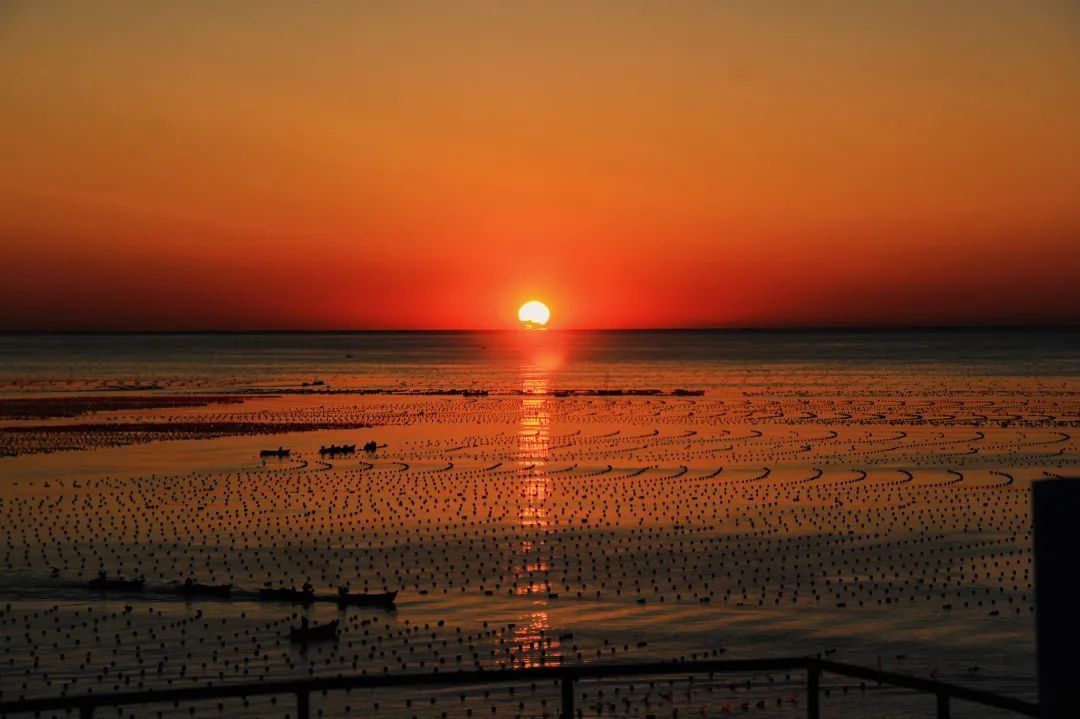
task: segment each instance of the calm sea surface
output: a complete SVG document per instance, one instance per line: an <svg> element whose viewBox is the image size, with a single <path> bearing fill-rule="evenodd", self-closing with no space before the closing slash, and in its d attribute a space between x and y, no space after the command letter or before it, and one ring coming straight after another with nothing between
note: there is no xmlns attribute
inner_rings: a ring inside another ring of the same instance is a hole
<svg viewBox="0 0 1080 719"><path fill-rule="evenodd" d="M915 372L1029 376L1076 375L1080 368L1080 331L966 331L825 332L698 331L632 332L375 332L326 334L0 335L0 381L32 384L113 381L264 386L319 378L338 387L406 386L420 389L447 383L462 387L512 388L518 386L523 369L545 367L553 382L572 387L674 387L693 379L702 388L727 386L733 377L795 372Z"/></svg>
<svg viewBox="0 0 1080 719"><path fill-rule="evenodd" d="M1030 518L1030 482L1077 472L1080 461L1080 335L1076 331L792 332L549 332L0 336L0 699L358 673L440 672L618 661L817 655L955 682L1031 699L1035 696ZM586 717L805 716L804 676L768 674L584 683L578 705ZM458 717L555 717L557 687L525 685L330 694L312 699L323 716ZM824 715L863 718L933 716L933 697L830 678ZM121 716L284 716L295 713L289 697L255 701L127 708ZM343 584L353 591L400 591L395 609L339 608L332 597ZM308 646L290 643L288 629L301 618L340 622L337 640ZM309 607L258 600L259 588L312 583L318 600ZM233 586L231 599L182 599L169 588L183 578ZM95 592L86 585L97 573L146 579L142 593ZM329 456L321 446L376 442L376 452ZM953 716L1001 716L960 703ZM288 447L287 458L261 459L260 449Z"/></svg>

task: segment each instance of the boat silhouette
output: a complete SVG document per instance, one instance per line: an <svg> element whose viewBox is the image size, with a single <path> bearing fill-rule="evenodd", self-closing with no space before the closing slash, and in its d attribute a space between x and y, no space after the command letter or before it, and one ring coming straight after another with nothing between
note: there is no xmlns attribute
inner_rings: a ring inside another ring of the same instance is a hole
<svg viewBox="0 0 1080 719"><path fill-rule="evenodd" d="M109 579L102 572L97 578L93 579L88 582L88 588L95 590L124 591L142 591L145 584L145 579L141 578L126 580L122 578Z"/></svg>
<svg viewBox="0 0 1080 719"><path fill-rule="evenodd" d="M196 583L190 580L183 583L178 583L165 588L165 592L187 596L200 596L227 597L231 596L232 590L232 584L216 585L211 585Z"/></svg>
<svg viewBox="0 0 1080 719"><path fill-rule="evenodd" d="M300 642L319 641L336 639L339 622L335 620L321 625L309 626L307 618L303 618L301 627L292 627L290 630L290 640L294 642Z"/></svg>
<svg viewBox="0 0 1080 719"><path fill-rule="evenodd" d="M354 454L356 450L356 445L332 445L328 446L321 446L318 453L323 456L327 455L346 454Z"/></svg>

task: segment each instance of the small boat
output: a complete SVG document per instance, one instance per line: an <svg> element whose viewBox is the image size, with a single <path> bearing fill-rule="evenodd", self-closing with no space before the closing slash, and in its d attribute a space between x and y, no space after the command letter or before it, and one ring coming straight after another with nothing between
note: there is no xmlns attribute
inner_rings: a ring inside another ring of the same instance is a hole
<svg viewBox="0 0 1080 719"><path fill-rule="evenodd" d="M337 639L338 620L335 620L321 625L309 626L306 621L301 627L292 627L290 630L290 640L296 642L305 642Z"/></svg>
<svg viewBox="0 0 1080 719"><path fill-rule="evenodd" d="M356 450L356 445L332 445L328 446L321 446L319 450L320 455L354 454Z"/></svg>
<svg viewBox="0 0 1080 719"><path fill-rule="evenodd" d="M171 586L165 590L169 592L186 596L202 596L225 597L231 596L232 584L218 585L210 585L191 582L184 583Z"/></svg>
<svg viewBox="0 0 1080 719"><path fill-rule="evenodd" d="M288 457L291 450L286 449L283 447L279 447L276 449L264 449L259 451L259 457Z"/></svg>
<svg viewBox="0 0 1080 719"><path fill-rule="evenodd" d="M397 591L381 593L359 593L351 594L339 590L338 601L339 605L344 606L360 606L393 607L398 593Z"/></svg>
<svg viewBox="0 0 1080 719"><path fill-rule="evenodd" d="M290 588L263 588L259 590L259 599L262 601L285 601L304 604L311 604L314 600L314 590L298 590Z"/></svg>
<svg viewBox="0 0 1080 719"><path fill-rule="evenodd" d="M143 591L145 580L141 578L131 580L127 580L120 578L112 579L102 576L100 576L88 582L88 588L95 590L124 591Z"/></svg>

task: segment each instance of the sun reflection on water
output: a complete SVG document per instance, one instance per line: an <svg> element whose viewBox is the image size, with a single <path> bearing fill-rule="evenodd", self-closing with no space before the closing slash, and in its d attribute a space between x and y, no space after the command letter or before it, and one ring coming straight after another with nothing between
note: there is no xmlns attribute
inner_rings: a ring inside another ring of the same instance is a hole
<svg viewBox="0 0 1080 719"><path fill-rule="evenodd" d="M550 634L551 627L548 613L543 610L529 613L524 623L519 623L514 629L514 641L517 650L516 664L517 668L526 668L539 667L549 663L559 663L561 656L560 640Z"/></svg>
<svg viewBox="0 0 1080 719"><path fill-rule="evenodd" d="M546 472L551 440L550 430L551 420L548 391L551 368L544 362L532 362L522 366L521 387L522 394L517 445L517 469L521 502L518 516L521 527L543 533L552 525L547 506L551 489L551 480ZM551 591L549 576L550 566L542 558L542 539L523 539L520 548L520 561L516 569L515 590L518 595L532 594L544 596Z"/></svg>
<svg viewBox="0 0 1080 719"><path fill-rule="evenodd" d="M531 364L524 367L522 373L522 395L517 448L518 474L521 480L520 491L524 500L520 515L522 527L547 528L550 522L545 505L549 495L551 481L546 474L546 467L550 449L550 417L548 391L550 371L541 364Z"/></svg>

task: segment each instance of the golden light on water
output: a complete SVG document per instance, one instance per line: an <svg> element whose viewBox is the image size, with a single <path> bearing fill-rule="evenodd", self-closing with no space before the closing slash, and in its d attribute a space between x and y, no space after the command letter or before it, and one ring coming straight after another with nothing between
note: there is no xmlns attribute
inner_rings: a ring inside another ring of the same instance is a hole
<svg viewBox="0 0 1080 719"><path fill-rule="evenodd" d="M518 309L518 319L526 329L535 329L544 328L550 320L550 309L543 303L536 300L526 302Z"/></svg>

